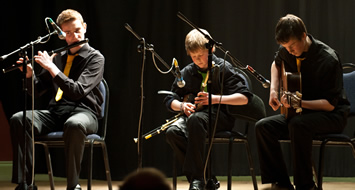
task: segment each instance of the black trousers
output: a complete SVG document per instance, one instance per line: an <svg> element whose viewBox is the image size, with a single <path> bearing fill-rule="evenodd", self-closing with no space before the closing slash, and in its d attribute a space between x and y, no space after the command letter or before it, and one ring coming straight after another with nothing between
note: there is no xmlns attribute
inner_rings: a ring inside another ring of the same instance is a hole
<svg viewBox="0 0 355 190"><path fill-rule="evenodd" d="M184 116L174 123L166 131L166 138L176 155L178 160L183 166L183 171L189 180L196 179L204 179L205 149L205 145L206 137L208 137L208 110L204 110L202 111L194 113L187 118ZM228 130L232 130L234 126L234 118L233 118L221 111L219 117L217 126L216 131ZM216 114L214 108L212 114L212 128L215 121Z"/></svg>
<svg viewBox="0 0 355 190"><path fill-rule="evenodd" d="M290 184L290 180L288 174L279 141L279 139L291 139L291 145L292 159L293 167L294 183L297 189L306 189L314 186L312 171L312 140L315 134L334 133L341 133L345 127L346 121L342 115L331 112L315 112L296 116L295 116L288 120L281 114L272 116L262 119L256 123L256 135L258 152L260 164L262 183L273 183L277 182L286 185Z"/></svg>
<svg viewBox="0 0 355 190"><path fill-rule="evenodd" d="M23 119L23 111L19 112L13 115L10 120L10 128L13 151L13 168L12 183L19 183L23 182L23 166L24 152L26 151L26 162L25 167L26 183L31 185L32 173L32 163L33 159L32 150L32 135L31 129L32 117L33 114L34 127L34 135L40 135L47 134L54 131L64 131L65 152L67 181L67 189L71 189L77 185L79 181L80 167L85 146L84 141L87 134L97 133L98 127L98 122L96 116L89 110L72 106L61 106L52 111L44 110L35 110L32 115L32 111L26 111L27 130L24 130ZM26 150L25 149L25 140L24 138L26 134Z"/></svg>

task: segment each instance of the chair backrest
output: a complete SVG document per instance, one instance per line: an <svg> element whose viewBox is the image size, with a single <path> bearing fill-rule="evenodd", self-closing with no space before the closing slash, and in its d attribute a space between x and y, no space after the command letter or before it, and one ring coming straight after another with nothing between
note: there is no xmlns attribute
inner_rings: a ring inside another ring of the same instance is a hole
<svg viewBox="0 0 355 190"><path fill-rule="evenodd" d="M101 114L102 119L99 119L99 127L98 136L99 134L101 138L104 139L106 135L107 125L108 112L109 104L109 88L107 83L105 79L102 79L102 80L99 85L99 89L101 92L104 98L104 100L101 106L102 109Z"/></svg>
<svg viewBox="0 0 355 190"><path fill-rule="evenodd" d="M353 71L349 73L344 73L343 76L344 88L348 99L350 103L350 113L351 115L355 115L355 71Z"/></svg>
<svg viewBox="0 0 355 190"><path fill-rule="evenodd" d="M243 79L244 79L245 83L245 84L249 90L250 91L252 91L252 84L250 79L248 75L243 71L237 67L234 67L235 70L239 76Z"/></svg>
<svg viewBox="0 0 355 190"><path fill-rule="evenodd" d="M227 106L228 112L235 117L245 119L250 121L255 122L265 117L266 117L266 111L264 103L260 97L255 94L254 93L252 97L249 101L247 105L239 106ZM240 69L236 67L235 66L235 70L239 75L240 77L244 79L249 90L250 91L252 92L252 86L251 81L249 77L245 72Z"/></svg>

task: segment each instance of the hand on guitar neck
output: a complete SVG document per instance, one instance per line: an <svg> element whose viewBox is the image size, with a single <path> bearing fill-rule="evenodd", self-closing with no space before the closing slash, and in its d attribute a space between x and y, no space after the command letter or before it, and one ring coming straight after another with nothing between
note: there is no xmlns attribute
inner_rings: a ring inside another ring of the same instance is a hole
<svg viewBox="0 0 355 190"><path fill-rule="evenodd" d="M281 102L283 106L281 108L281 114L284 114L286 118L290 118L302 112L301 104L302 96L302 79L301 74L302 73L298 72L293 73L285 71L284 63L282 61L281 67L280 80L281 78L280 86L280 90Z"/></svg>

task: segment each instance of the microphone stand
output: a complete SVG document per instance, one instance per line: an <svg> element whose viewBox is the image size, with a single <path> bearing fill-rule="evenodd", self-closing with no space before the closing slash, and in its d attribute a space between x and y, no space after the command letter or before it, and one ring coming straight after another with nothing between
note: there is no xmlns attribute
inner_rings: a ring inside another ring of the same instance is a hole
<svg viewBox="0 0 355 190"><path fill-rule="evenodd" d="M211 97L212 97L211 89L212 85L212 81L211 78L213 77L209 77L207 85L208 93L209 94L208 101L209 102L208 107L209 118L208 129L209 140L209 144L212 144L212 136L215 135L211 133L213 133L212 126L212 104L211 106L212 101ZM211 169L212 167L211 154L209 154L209 158L208 167L209 168L208 173L208 178L207 183L205 187L206 190L214 190L216 189L216 185L212 178ZM208 70L211 75L212 72L212 54L213 54L212 50L215 44L217 43L212 40L208 40L210 41L206 44L206 48L208 49Z"/></svg>
<svg viewBox="0 0 355 190"><path fill-rule="evenodd" d="M208 50L208 69L209 73L211 73L212 67L212 54L213 54L212 50L214 46L221 46L221 43L217 42L211 38L211 37L200 30L196 25L191 22L184 16L183 16L179 11L177 16L188 24L192 27L200 32L208 41L208 43L206 43L206 47ZM208 127L209 143L211 146L212 142L213 131L212 128L212 104L211 106L212 100L212 96L211 92L212 82L211 77L209 77L207 85L207 89L209 89L208 95L209 94L208 100L209 104L208 105L209 120ZM216 185L212 178L211 169L212 164L211 159L211 155L210 153L208 160L208 179L206 184L205 187L206 190L214 190L216 189Z"/></svg>
<svg viewBox="0 0 355 190"><path fill-rule="evenodd" d="M209 53L208 58L208 69L211 74L212 62L212 49L214 46L218 48L228 55L231 59L234 66L237 66L238 63L240 68L242 65L240 61L233 56L223 48L221 43L217 42L214 40L208 35L204 33L193 23L186 18L182 13L178 12L177 16L188 24L192 27L197 30L202 34L203 34L208 41L207 45L206 43L206 49L207 47ZM253 68L248 65L245 68L260 82L263 84L264 88L268 88L270 86L270 82L263 77L263 76L256 72ZM211 178L211 154L209 154L208 163L208 178L207 183L205 187L206 190L214 190L216 189L216 185ZM212 130L211 115L212 108L211 104L211 100L212 94L211 96L211 91L209 90L209 100L208 98L209 103L208 107L209 115L209 132L208 130L209 136L209 143L211 146L212 140L212 135L214 135ZM211 89L211 86L212 82L210 77L208 80L207 89Z"/></svg>
<svg viewBox="0 0 355 190"><path fill-rule="evenodd" d="M217 48L221 50L223 53L228 55L232 61L233 65L236 66L242 67L243 69L247 69L262 85L265 88L269 88L270 86L270 81L265 78L254 69L251 66L247 65L244 67L242 63L236 58L228 51L226 50L221 46L217 46Z"/></svg>
<svg viewBox="0 0 355 190"><path fill-rule="evenodd" d="M142 121L144 98L143 82L144 70L145 63L146 57L146 50L150 51L150 52L168 68L169 68L169 66L154 50L154 45L146 43L145 39L141 37L134 31L133 30L130 25L126 23L125 28L129 31L139 40L141 44L137 46L137 51L142 54L142 60L141 81L141 99L140 112L138 128L138 136L136 140L137 145L138 159L138 170L142 168L142 148L143 150L141 139L142 141L143 132L142 125ZM176 73L172 72L172 73L176 78Z"/></svg>
<svg viewBox="0 0 355 190"><path fill-rule="evenodd" d="M268 80L260 74L254 69L250 66L248 65L244 66L238 59L233 56L230 52L226 50L222 47L222 43L219 43L215 41L209 36L205 34L195 25L190 21L180 12L179 13L178 11L177 16L191 26L196 29L205 36L208 40L213 42L214 43L216 48L220 49L221 51L229 56L232 61L232 64L237 67L241 67L242 69L246 69L261 83L264 88L269 88L270 86L270 81Z"/></svg>
<svg viewBox="0 0 355 190"><path fill-rule="evenodd" d="M29 186L27 185L26 174L26 167L27 145L27 137L26 132L28 128L28 125L26 120L27 100L27 93L28 91L26 87L27 80L26 76L27 70L27 65L28 61L26 59L26 50L30 48L34 49L34 44L38 44L39 43L44 39L49 37L54 34L56 34L55 30L54 32L50 33L43 37L38 37L38 39L25 45L14 51L8 54L4 55L0 57L0 61L3 61L8 57L16 53L18 53L23 59L24 60L22 64L23 71L22 72L22 87L24 102L23 112L23 116L22 120L24 132L24 142L23 159L21 164L22 166L22 181L19 185L19 190L29 190L36 189L34 185L33 184L33 179L34 167L34 163L33 161L32 168L32 174L31 183ZM34 153L34 147L33 145L32 148L32 153ZM32 159L34 162L34 154L32 155ZM32 57L34 56L32 50ZM33 129L30 130L33 131ZM33 140L33 135L32 138Z"/></svg>
<svg viewBox="0 0 355 190"><path fill-rule="evenodd" d="M67 45L67 46L56 49L49 52L48 53L50 56L55 53L59 53L60 52L65 51L72 48L80 45L84 43L88 43L89 39L87 38L83 40L72 44L71 45ZM13 64L13 65L9 67L2 70L4 74L5 73L6 73L17 69L23 66L21 65L19 66L15 64ZM34 61L34 59L33 57L32 59L27 61L27 60L25 61L30 62Z"/></svg>

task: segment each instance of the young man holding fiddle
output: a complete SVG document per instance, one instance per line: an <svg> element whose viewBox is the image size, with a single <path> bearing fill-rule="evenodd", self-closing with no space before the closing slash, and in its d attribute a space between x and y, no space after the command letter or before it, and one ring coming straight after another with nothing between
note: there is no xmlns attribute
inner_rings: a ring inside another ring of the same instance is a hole
<svg viewBox="0 0 355 190"><path fill-rule="evenodd" d="M41 51L34 57L36 62L42 67L42 71L38 74L32 76L32 68L28 64L26 76L29 79L33 77L35 82L34 90L36 96L40 96L44 92L50 90L53 96L49 103L48 110L41 110L27 111L26 116L27 126L31 126L33 116L34 130L34 136L47 134L53 131L64 131L65 150L67 181L67 190L80 189L79 180L80 167L84 149L84 140L88 134L96 133L98 129L98 119L101 114L101 105L103 101L103 96L99 89L99 84L103 77L105 57L98 51L86 44L82 44L59 54L48 55L46 51ZM23 189L32 183L32 144L30 127L25 131L22 123L23 113L22 111L13 115L10 120L12 144L13 146L13 171L12 182L19 184L15 189ZM57 23L66 35L65 39L68 45L70 45L84 40L87 26L79 12L71 9L67 9L60 13L57 19ZM23 155L26 150L26 163L25 168L22 168ZM22 171L26 172L26 180L24 185L22 177ZM32 90L31 82L28 81L28 89ZM21 57L17 63L22 63L23 59ZM24 149L24 143L28 148ZM27 141L24 141L25 134Z"/></svg>

